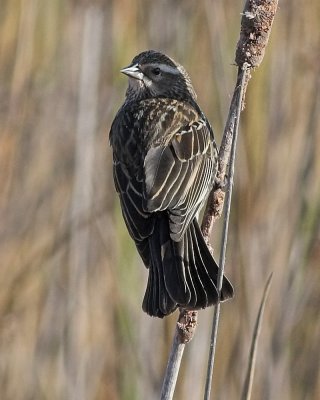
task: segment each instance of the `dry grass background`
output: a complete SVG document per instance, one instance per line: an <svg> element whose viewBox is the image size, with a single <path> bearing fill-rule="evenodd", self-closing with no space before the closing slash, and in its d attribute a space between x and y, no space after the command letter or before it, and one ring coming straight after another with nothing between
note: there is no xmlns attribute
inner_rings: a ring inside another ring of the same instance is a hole
<svg viewBox="0 0 320 400"><path fill-rule="evenodd" d="M150 318L141 312L141 302L146 283L146 274L125 229L112 183L110 149L108 145L108 131L113 117L123 99L127 80L118 72L140 51L149 48L163 50L187 67L197 91L199 102L213 124L219 142L235 78L234 51L238 36L242 1L161 1L133 0L102 1L2 0L0 11L0 217L0 397L4 400L47 400L157 399L174 329L176 315L162 321ZM239 399L253 326L264 284L271 270L275 273L262 328L253 393L253 399L315 400L320 398L320 290L320 134L320 2L313 0L304 5L299 0L282 0L265 59L250 83L241 126L227 263L227 272L236 287L236 299L223 306L213 390L215 399ZM201 312L197 334L185 353L175 399L200 399L203 391L212 309ZM213 239L217 246L220 230L218 226Z"/></svg>

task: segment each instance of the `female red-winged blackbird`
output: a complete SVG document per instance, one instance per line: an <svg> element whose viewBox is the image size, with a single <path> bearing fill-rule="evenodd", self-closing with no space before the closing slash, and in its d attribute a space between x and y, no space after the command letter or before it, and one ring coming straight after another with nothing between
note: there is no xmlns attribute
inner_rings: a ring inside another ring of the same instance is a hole
<svg viewBox="0 0 320 400"><path fill-rule="evenodd" d="M171 313L179 306L189 309L200 309L216 303L218 299L217 284L218 267L210 253L199 228L197 215L213 186L217 167L217 150L211 126L196 102L196 95L188 75L183 67L164 54L151 50L137 55L128 67L120 70L130 78L125 101L113 121L110 133L110 142L113 149L114 164L113 169L115 186L120 198L123 215L129 232L149 272L148 284L143 302L143 310L152 316L163 317ZM233 297L233 287L224 276L221 297L222 301Z"/></svg>

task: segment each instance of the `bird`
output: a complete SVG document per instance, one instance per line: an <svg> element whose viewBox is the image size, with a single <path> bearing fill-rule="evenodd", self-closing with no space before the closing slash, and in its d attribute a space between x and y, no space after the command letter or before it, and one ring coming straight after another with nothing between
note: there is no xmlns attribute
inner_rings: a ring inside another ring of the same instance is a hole
<svg viewBox="0 0 320 400"><path fill-rule="evenodd" d="M220 297L217 288L218 266L210 252L199 227L198 215L214 185L217 171L218 150L211 125L197 103L197 97L189 76L184 67L165 54L154 50L147 50L134 57L130 65L120 71L128 77L128 87L126 91L125 100L112 122L109 139L113 154L113 175L115 187L119 195L123 217L129 233L135 243L137 250L149 272L146 290L141 307L150 316L162 318L172 313L178 308L189 310L199 310L234 297L233 286L224 275Z"/></svg>

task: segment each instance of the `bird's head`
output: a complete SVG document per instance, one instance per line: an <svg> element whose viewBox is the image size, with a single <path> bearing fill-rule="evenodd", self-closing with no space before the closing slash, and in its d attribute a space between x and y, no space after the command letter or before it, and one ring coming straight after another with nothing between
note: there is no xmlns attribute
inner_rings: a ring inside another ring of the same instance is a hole
<svg viewBox="0 0 320 400"><path fill-rule="evenodd" d="M184 68L169 57L159 52L153 50L149 50L141 53L134 58L129 66L120 71L129 77L129 84L126 95L127 101L158 97L164 97L187 101L196 101L196 94L194 90L189 76Z"/></svg>

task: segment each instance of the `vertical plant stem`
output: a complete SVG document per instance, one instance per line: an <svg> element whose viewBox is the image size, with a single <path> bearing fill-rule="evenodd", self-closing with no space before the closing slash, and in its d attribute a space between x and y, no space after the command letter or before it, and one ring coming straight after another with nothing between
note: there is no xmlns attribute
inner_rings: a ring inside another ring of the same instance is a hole
<svg viewBox="0 0 320 400"><path fill-rule="evenodd" d="M71 207L71 234L69 260L69 291L67 308L68 330L66 337L66 380L68 399L73 400L83 400L88 398L88 389L89 385L87 377L90 367L86 359L86 354L82 351L87 339L89 325L89 319L88 274L90 247L90 225L79 230L79 222L82 216L91 213L94 192L92 184L94 173L95 145L95 133L97 125L97 117L99 85L99 73L101 58L103 23L100 10L92 5L84 13L81 56L80 63L78 114L75 141L75 162L74 183Z"/></svg>
<svg viewBox="0 0 320 400"><path fill-rule="evenodd" d="M250 400L252 391L252 387L254 375L254 370L256 359L257 350L258 344L258 339L260 334L263 316L264 311L267 299L271 284L273 274L271 273L266 283L260 305L255 325L253 334L248 363L248 367L244 384L242 394L241 400Z"/></svg>
<svg viewBox="0 0 320 400"><path fill-rule="evenodd" d="M228 189L226 196L222 240L221 250L219 264L218 285L219 297L221 291L223 279L225 263L228 234L229 221L231 206L234 172L234 166L237 140L240 114L242 109L243 89L246 82L249 71L246 64L241 68L239 68L238 72L237 87L234 89L238 96L235 96L235 102L231 104L228 122L226 126L230 126L230 119L234 119L234 132L232 140L231 154L230 159ZM209 400L211 391L216 346L220 312L220 301L215 307L212 326L210 346L206 380L204 400Z"/></svg>
<svg viewBox="0 0 320 400"><path fill-rule="evenodd" d="M161 393L161 400L171 400L173 396L180 367L181 361L186 343L190 342L192 340L197 324L197 318L198 312L193 310L186 310L181 308L178 320L176 326L175 334L163 382Z"/></svg>
<svg viewBox="0 0 320 400"><path fill-rule="evenodd" d="M179 338L178 332L176 329L173 342L168 362L167 369L163 383L161 394L161 400L172 400L174 392L182 358L185 346L185 344L181 342Z"/></svg>

